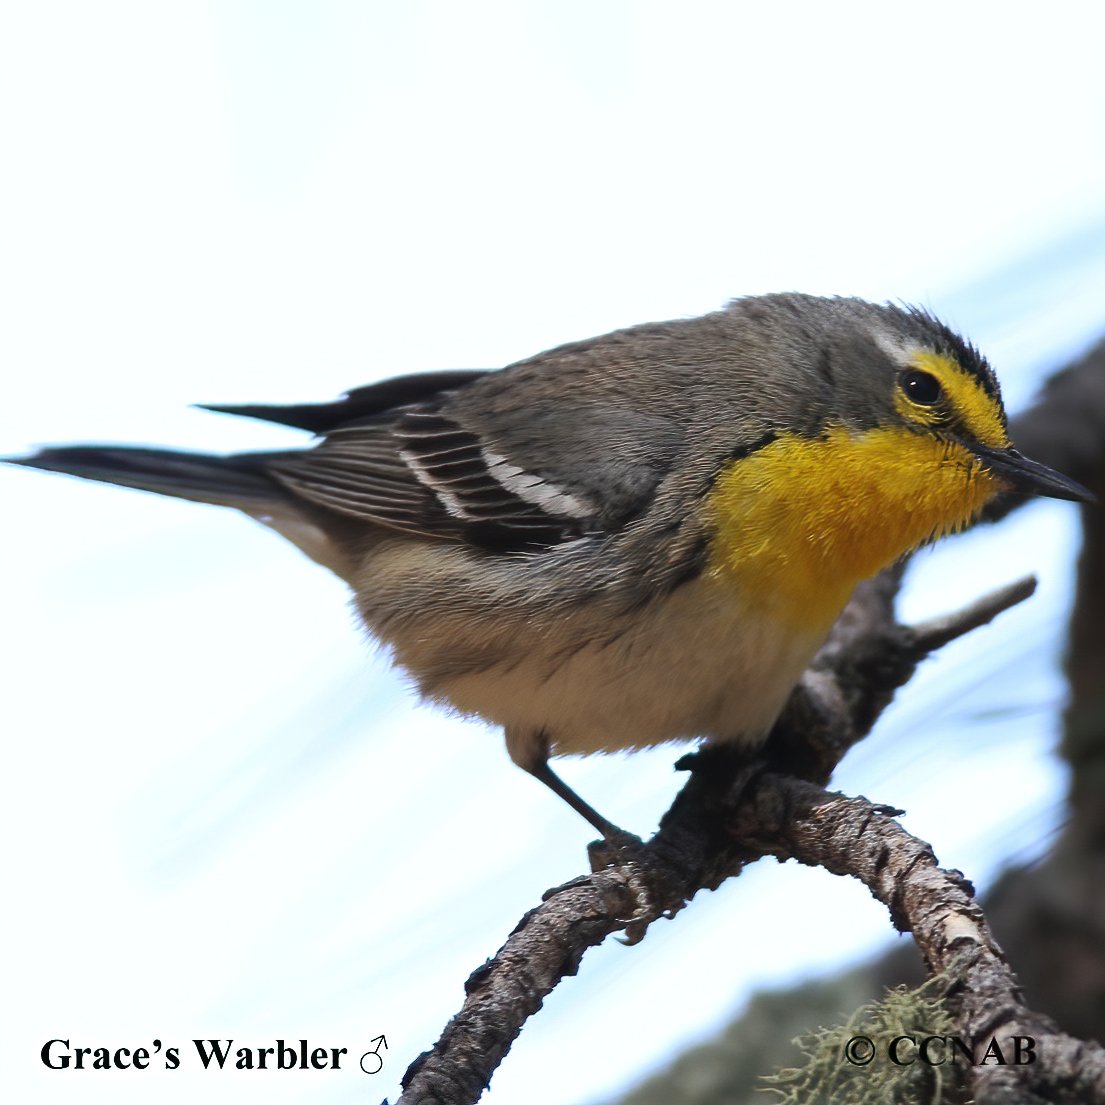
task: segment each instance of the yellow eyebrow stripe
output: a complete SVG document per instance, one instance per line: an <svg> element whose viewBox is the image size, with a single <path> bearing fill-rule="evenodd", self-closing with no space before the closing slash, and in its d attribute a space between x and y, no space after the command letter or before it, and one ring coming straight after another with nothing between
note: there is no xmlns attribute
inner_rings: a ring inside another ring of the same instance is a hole
<svg viewBox="0 0 1105 1105"><path fill-rule="evenodd" d="M940 382L949 403L963 425L975 439L983 444L997 448L1007 448L1010 444L1004 422L1000 401L988 394L977 380L967 372L951 357L928 350L918 350L910 357L914 366L935 376ZM899 415L910 421L924 425L937 425L941 420L938 410L911 402L900 390L894 398Z"/></svg>

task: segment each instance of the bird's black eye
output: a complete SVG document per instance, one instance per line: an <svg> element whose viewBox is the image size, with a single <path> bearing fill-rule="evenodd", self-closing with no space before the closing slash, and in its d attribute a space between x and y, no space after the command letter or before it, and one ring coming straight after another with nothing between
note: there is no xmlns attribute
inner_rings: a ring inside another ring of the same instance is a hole
<svg viewBox="0 0 1105 1105"><path fill-rule="evenodd" d="M914 403L925 406L931 406L937 403L942 395L942 388L938 379L930 373L919 370L910 370L903 373L900 378L900 386L907 397Z"/></svg>

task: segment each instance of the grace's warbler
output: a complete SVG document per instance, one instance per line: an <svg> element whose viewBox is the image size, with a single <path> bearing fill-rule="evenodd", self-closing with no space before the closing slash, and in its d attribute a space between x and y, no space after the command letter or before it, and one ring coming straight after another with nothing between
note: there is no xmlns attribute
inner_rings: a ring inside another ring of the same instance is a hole
<svg viewBox="0 0 1105 1105"><path fill-rule="evenodd" d="M319 436L306 450L220 456L112 446L51 447L17 463L238 509L281 534L348 583L365 624L432 700L503 726L511 758L554 789L607 836L617 830L551 772L548 755L626 749L682 738L760 742L856 585L919 545L962 527L998 492L1013 489L1075 500L1088 496L1079 484L1019 454L1010 442L997 379L979 352L925 311L783 293L742 299L704 317L638 326L557 348L496 371L455 371L396 377L323 404L208 408L300 427Z"/></svg>

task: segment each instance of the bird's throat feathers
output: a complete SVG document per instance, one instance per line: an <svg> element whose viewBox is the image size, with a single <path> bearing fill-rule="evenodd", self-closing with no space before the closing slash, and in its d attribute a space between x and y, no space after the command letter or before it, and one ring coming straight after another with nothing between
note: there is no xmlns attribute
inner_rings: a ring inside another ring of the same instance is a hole
<svg viewBox="0 0 1105 1105"><path fill-rule="evenodd" d="M890 427L859 431L835 425L816 438L784 435L724 468L708 496L715 532L710 573L738 588L743 601L770 608L796 629L827 630L858 582L872 576L918 546L965 526L1001 486L964 446L904 428Z"/></svg>

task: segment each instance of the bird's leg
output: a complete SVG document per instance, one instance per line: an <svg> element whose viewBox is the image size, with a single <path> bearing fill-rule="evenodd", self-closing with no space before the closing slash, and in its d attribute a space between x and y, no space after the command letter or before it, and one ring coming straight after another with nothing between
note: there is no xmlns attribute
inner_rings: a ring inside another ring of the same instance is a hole
<svg viewBox="0 0 1105 1105"><path fill-rule="evenodd" d="M620 840L626 836L625 832L604 817L581 797L558 776L549 765L547 758L533 764L524 766L526 770L569 804L572 808L589 822L608 841Z"/></svg>
<svg viewBox="0 0 1105 1105"><path fill-rule="evenodd" d="M633 915L625 919L628 945L638 943L643 937L649 925L660 913L650 905L652 897L648 884L639 876L639 861L644 845L639 837L625 831L602 816L559 777L549 765L550 744L546 733L507 731L507 747L513 761L543 783L590 823L602 836L602 841L592 842L587 849L592 871L596 873L610 867L620 867L626 872L628 883L636 897L637 905ZM570 886L587 881L585 877L566 884Z"/></svg>
<svg viewBox="0 0 1105 1105"><path fill-rule="evenodd" d="M506 737L508 750L514 762L544 784L591 824L609 844L619 846L630 840L637 839L608 820L583 799L556 774L549 764L549 740L545 733L523 733L507 730Z"/></svg>

